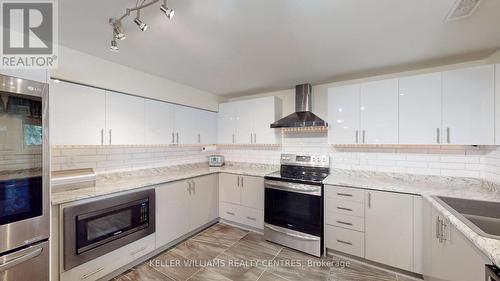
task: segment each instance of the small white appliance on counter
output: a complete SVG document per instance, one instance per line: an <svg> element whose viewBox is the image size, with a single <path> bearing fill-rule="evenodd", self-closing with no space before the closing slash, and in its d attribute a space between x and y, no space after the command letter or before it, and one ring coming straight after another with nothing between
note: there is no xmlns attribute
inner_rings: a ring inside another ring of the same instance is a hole
<svg viewBox="0 0 500 281"><path fill-rule="evenodd" d="M209 156L209 166L212 167L222 167L224 164L224 156L220 155L213 155Z"/></svg>

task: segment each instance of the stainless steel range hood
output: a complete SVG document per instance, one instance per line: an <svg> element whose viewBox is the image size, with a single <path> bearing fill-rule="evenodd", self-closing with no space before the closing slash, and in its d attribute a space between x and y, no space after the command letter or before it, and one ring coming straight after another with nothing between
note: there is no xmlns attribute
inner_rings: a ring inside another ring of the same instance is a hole
<svg viewBox="0 0 500 281"><path fill-rule="evenodd" d="M275 122L270 125L271 128L283 128L306 127L326 127L329 125L324 120L318 117L318 116L311 112L312 108L312 99L311 101L312 88L311 84L302 84L296 86L295 107L295 112Z"/></svg>

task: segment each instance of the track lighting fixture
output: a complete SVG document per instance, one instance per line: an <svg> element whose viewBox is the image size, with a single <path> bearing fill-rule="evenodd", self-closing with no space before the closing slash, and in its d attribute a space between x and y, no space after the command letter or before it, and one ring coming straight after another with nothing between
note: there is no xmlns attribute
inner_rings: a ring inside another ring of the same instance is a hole
<svg viewBox="0 0 500 281"><path fill-rule="evenodd" d="M166 0L164 0L162 5L160 6L160 10L166 14L167 18L171 20L174 16L175 12L175 10L168 8Z"/></svg>
<svg viewBox="0 0 500 281"><path fill-rule="evenodd" d="M140 15L141 10L154 4L161 0L152 0L149 2L145 2L148 0L144 0L139 4L140 1L138 0L134 8L127 8L125 12L121 17L117 18L113 18L109 19L109 23L112 25L113 33L113 37L111 41L110 51L119 51L118 45L116 40L122 40L127 37L122 28L123 19L131 15L132 12L137 12L136 16L133 21L140 29L142 31L147 31L148 25L141 20ZM175 11L167 6L167 0L163 0L162 5L160 5L160 10L165 14L168 19L172 20L174 16Z"/></svg>

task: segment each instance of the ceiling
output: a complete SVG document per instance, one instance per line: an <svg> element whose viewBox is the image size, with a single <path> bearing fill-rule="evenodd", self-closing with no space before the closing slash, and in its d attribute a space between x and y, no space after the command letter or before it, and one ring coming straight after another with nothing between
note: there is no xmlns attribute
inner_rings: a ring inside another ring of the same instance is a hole
<svg viewBox="0 0 500 281"><path fill-rule="evenodd" d="M314 84L340 80L344 77L351 77L365 73L401 66L426 65L483 58L500 48L500 0L484 0L473 16L459 21L450 22L444 21L455 0L234 0L169 0L168 5L176 10L175 18L170 22L159 10L159 2L142 13L143 20L150 26L146 32L142 32L131 22L134 17L128 17L123 24L128 39L119 42L120 53L109 52L111 29L107 18L120 16L126 8L136 5L134 0L59 0L59 41L63 45L222 96L238 96L266 91L288 89L299 83L310 82Z"/></svg>

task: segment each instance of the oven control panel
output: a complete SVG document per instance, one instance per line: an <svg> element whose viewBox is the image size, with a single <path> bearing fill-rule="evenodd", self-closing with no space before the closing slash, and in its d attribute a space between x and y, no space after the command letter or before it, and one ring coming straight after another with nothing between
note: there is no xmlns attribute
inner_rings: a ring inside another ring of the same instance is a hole
<svg viewBox="0 0 500 281"><path fill-rule="evenodd" d="M330 159L329 160L329 155L309 155L287 154L283 154L281 155L281 159L280 161L282 165L295 165L304 166L325 167L329 167Z"/></svg>

